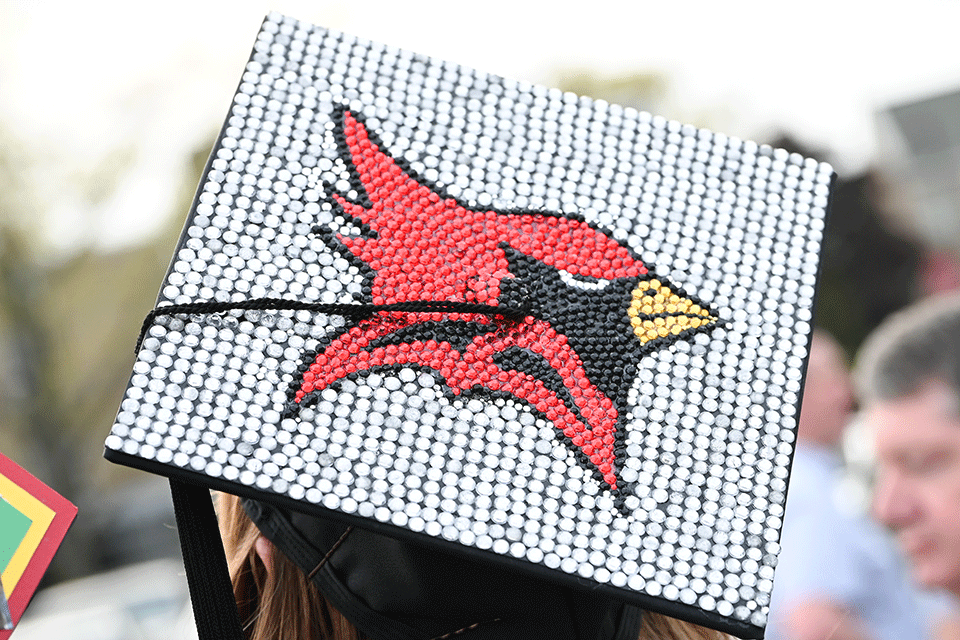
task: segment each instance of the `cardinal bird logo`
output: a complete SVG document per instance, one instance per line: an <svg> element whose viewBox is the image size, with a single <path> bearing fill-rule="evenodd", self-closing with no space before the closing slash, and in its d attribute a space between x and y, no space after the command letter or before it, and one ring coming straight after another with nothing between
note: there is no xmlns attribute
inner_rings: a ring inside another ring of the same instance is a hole
<svg viewBox="0 0 960 640"><path fill-rule="evenodd" d="M343 107L334 114L335 135L357 197L352 199L326 184L331 206L360 233L344 234L342 226L314 228L329 246L349 259L363 273L363 303L391 306L353 324L313 352L305 353L289 396L290 413L315 401L323 390L347 378L378 370L406 367L428 369L443 378L448 396L511 397L527 404L551 423L582 465L622 503L626 486L618 477L623 448L627 394L635 379L639 360L650 351L718 325L718 317L702 303L653 274L630 249L581 217L538 211L477 209L447 197L389 154L360 117ZM488 306L493 313L417 310L416 302L462 303ZM524 309L522 317L494 311Z"/></svg>

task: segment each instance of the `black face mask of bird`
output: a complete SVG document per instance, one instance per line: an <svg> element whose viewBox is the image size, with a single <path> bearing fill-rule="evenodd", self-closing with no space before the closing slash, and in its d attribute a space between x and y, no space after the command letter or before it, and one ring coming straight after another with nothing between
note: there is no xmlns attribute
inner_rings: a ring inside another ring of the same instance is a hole
<svg viewBox="0 0 960 640"><path fill-rule="evenodd" d="M476 559L462 557L331 520L308 516L256 501L244 500L244 508L267 539L309 576L329 602L367 636L375 640L436 640L450 638L469 640L541 639L548 640L637 640L642 615L640 608L594 592L577 590Z"/></svg>

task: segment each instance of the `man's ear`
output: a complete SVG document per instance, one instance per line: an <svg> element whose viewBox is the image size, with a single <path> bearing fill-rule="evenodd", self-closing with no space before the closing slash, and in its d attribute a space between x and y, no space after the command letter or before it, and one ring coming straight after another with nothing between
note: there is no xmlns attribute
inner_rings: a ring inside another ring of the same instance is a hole
<svg viewBox="0 0 960 640"><path fill-rule="evenodd" d="M273 556L274 548L271 542L263 536L259 536L255 543L255 549L261 561L264 565L268 574L272 574L273 570Z"/></svg>

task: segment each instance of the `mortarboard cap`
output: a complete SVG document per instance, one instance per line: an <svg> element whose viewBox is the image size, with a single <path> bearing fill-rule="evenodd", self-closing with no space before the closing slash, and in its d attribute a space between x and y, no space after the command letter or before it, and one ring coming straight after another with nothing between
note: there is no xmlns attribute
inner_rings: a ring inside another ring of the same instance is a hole
<svg viewBox="0 0 960 640"><path fill-rule="evenodd" d="M296 511L350 524L599 593L745 637L760 637L766 623L793 446L832 168L811 159L590 98L483 73L272 14L264 23L201 182L156 305L145 323L133 373L105 448L107 459Z"/></svg>

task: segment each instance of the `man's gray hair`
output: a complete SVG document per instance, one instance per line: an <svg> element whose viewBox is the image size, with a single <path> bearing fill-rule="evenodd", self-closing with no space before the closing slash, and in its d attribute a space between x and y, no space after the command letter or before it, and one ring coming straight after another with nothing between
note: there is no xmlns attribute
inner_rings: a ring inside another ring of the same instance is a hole
<svg viewBox="0 0 960 640"><path fill-rule="evenodd" d="M946 383L960 399L960 294L952 293L926 299L891 315L868 337L859 352L856 363L855 378L861 402L868 403L873 400L892 400L902 398L918 390L925 382L936 379Z"/></svg>

